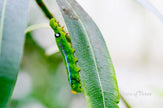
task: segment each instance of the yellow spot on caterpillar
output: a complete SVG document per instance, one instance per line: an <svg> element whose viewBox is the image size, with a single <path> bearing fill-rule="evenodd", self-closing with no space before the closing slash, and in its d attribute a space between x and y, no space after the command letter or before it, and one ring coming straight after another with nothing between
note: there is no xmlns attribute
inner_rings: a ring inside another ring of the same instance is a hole
<svg viewBox="0 0 163 108"><path fill-rule="evenodd" d="M73 89L72 92L73 94L77 94L77 91L76 93Z"/></svg>

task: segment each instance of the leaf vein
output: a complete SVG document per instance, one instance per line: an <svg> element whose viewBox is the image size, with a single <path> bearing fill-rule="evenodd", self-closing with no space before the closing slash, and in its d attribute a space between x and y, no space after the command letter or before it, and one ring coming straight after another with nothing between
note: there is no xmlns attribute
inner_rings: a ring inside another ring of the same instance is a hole
<svg viewBox="0 0 163 108"><path fill-rule="evenodd" d="M4 22L5 12L6 8L7 0L4 0L2 11L1 17L0 30L0 56L1 54L1 50L2 44L3 30Z"/></svg>

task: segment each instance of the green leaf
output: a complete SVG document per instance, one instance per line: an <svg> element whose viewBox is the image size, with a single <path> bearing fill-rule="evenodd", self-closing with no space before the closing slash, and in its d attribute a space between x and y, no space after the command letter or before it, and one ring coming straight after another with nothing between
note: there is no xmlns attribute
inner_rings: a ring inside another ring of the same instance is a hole
<svg viewBox="0 0 163 108"><path fill-rule="evenodd" d="M32 92L30 96L32 98L37 100L47 108L68 108L68 107L71 102L72 98L70 94L72 93L68 91L72 90L71 89L68 84L66 76L66 70L65 70L63 61L61 56L60 53L57 53L46 57L45 50L43 49L35 42L30 33L27 33L25 44L23 57L22 62L21 69L23 72L27 72L31 77L32 83ZM61 96L60 98L60 94L62 94ZM27 102L30 100L26 100ZM20 99L21 100L22 102L22 99ZM22 104L21 102L19 103Z"/></svg>
<svg viewBox="0 0 163 108"><path fill-rule="evenodd" d="M73 0L57 0L57 2L60 8L66 24L70 34L72 42L73 47L75 50L75 57L79 59L77 64L81 69L80 74L84 91L84 92L87 102L89 108L118 108L119 98L120 100L118 87L117 83L114 69L108 50L102 35L98 28L91 18L89 16L81 7L78 3Z"/></svg>
<svg viewBox="0 0 163 108"><path fill-rule="evenodd" d="M24 40L24 33L27 23L28 4L28 0L0 0L0 108L6 108L8 103L8 101L10 98L16 81L18 69L19 68L20 60L22 55Z"/></svg>

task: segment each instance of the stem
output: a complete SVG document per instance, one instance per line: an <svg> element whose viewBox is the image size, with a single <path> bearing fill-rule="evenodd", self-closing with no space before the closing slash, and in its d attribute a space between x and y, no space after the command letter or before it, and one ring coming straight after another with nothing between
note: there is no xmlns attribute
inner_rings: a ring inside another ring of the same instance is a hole
<svg viewBox="0 0 163 108"><path fill-rule="evenodd" d="M38 5L44 13L47 18L48 16L49 21L51 18L54 18L56 22L57 20L55 18L48 9L43 1L44 0L35 0ZM65 35L66 38L69 43L71 43L71 40L69 35ZM58 21L58 26L61 27L61 26ZM63 32L65 32L66 34L66 32L63 28Z"/></svg>
<svg viewBox="0 0 163 108"><path fill-rule="evenodd" d="M121 93L120 96L121 98L125 104L127 108L131 108L131 106L130 106L122 95Z"/></svg>
<svg viewBox="0 0 163 108"><path fill-rule="evenodd" d="M43 28L50 28L49 24L47 23L43 23L39 24L36 24L28 26L25 31L25 34L38 29Z"/></svg>
<svg viewBox="0 0 163 108"><path fill-rule="evenodd" d="M44 13L47 18L49 19L54 18L50 11L48 9L43 1L44 0L35 0L38 5Z"/></svg>

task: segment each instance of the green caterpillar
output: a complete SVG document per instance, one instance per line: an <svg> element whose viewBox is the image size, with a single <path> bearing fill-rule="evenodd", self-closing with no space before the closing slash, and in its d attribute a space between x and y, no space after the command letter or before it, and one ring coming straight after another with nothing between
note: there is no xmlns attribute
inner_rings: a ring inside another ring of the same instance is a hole
<svg viewBox="0 0 163 108"><path fill-rule="evenodd" d="M55 33L55 37L57 45L61 53L61 54L64 59L64 63L66 67L67 74L69 83L70 83L72 91L72 93L76 94L76 92L81 92L83 91L80 78L79 73L80 69L81 68L77 67L76 63L78 60L78 59L74 57L74 53L75 51L72 47L72 45L70 37L67 32L66 34L65 31L64 31L62 26L61 28L59 24L53 17L50 21L50 25L52 29L53 29Z"/></svg>

